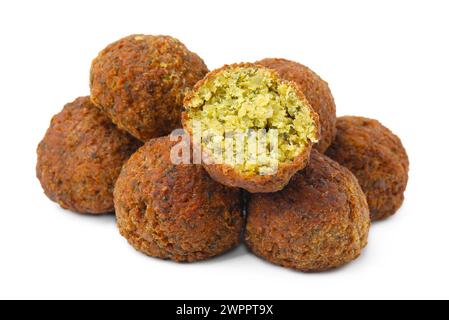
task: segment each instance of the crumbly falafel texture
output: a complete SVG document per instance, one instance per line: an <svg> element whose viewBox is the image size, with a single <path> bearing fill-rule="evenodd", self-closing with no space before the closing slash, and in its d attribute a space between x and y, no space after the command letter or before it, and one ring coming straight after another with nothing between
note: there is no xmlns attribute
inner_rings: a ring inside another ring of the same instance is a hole
<svg viewBox="0 0 449 320"><path fill-rule="evenodd" d="M319 115L321 127L321 137L319 142L313 147L323 153L330 146L336 135L336 107L334 99L328 84L322 78L309 68L299 63L285 59L273 58L267 58L255 63L275 70L283 79L295 82L303 93L314 110Z"/></svg>
<svg viewBox="0 0 449 320"><path fill-rule="evenodd" d="M191 133L197 128L199 122L202 135L201 146L206 157L211 159L212 165L223 165L228 171L232 170L244 180L256 176L276 175L279 166L286 165L297 166L296 171L303 168L308 159L311 145L318 141L320 132L318 117L294 83L282 80L276 73L269 69L251 64L236 64L218 69L210 73L196 85L193 91L187 95L184 104L186 110L183 115L184 128ZM217 158L215 150L226 151L228 136L234 137L236 133L244 136L243 149L238 149L235 142L230 146L234 151L232 157L227 157L225 152L220 152ZM264 132L266 143L251 149L251 134L259 134L260 129ZM230 185L244 188L251 192L258 190L238 183L238 179L233 179L236 183ZM267 192L275 191L282 187L279 185L268 188ZM291 175L283 183L287 183Z"/></svg>

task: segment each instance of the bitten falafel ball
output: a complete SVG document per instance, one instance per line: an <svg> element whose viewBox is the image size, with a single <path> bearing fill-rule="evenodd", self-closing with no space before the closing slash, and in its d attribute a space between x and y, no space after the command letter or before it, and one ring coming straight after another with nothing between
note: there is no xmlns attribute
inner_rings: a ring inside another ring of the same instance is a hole
<svg viewBox="0 0 449 320"><path fill-rule="evenodd" d="M249 200L248 217L246 232L246 242L251 250L257 255L277 265L306 272L313 272L324 271L341 266L357 258L367 243L370 221L368 206L364 195L356 179L350 171L317 151L313 149L310 163L308 167L294 176L287 187L283 191L272 194L253 194Z"/></svg>
<svg viewBox="0 0 449 320"><path fill-rule="evenodd" d="M243 226L242 192L238 189L226 187L212 180L200 165L182 164L176 165L171 162L171 148L176 144L167 137L150 140L135 154L130 159L123 169L115 188L114 197L118 227L121 233L135 249L153 257L183 262L190 262L207 259L221 254L239 244Z"/></svg>
<svg viewBox="0 0 449 320"><path fill-rule="evenodd" d="M184 103L186 110L182 116L184 129L194 137L194 146L200 145L202 149L204 167L215 180L227 186L243 188L250 192L274 192L282 189L296 172L307 165L313 143L318 142L320 131L319 119L296 84L282 79L273 70L249 63L225 66L210 73L187 94ZM201 142L195 140L198 131L202 137Z"/></svg>
<svg viewBox="0 0 449 320"><path fill-rule="evenodd" d="M169 36L131 35L107 46L92 63L90 76L91 98L94 104L106 113L118 127L127 131L137 138L143 141L169 134L172 130L180 127L180 117L184 93L207 74L208 70L202 59L196 54L191 52L178 40Z"/></svg>
<svg viewBox="0 0 449 320"><path fill-rule="evenodd" d="M327 82L322 79L313 71L307 67L299 63L284 59L272 58L268 58L257 62L256 63L272 69L278 72L281 77L287 80L295 82L303 93L314 110L319 116L321 124L321 140L313 147L323 153L331 144L335 137L336 131L336 108L333 96Z"/></svg>
<svg viewBox="0 0 449 320"><path fill-rule="evenodd" d="M60 113L54 116L44 138L39 144L37 152L37 176L47 196L64 208L81 213L98 214L113 212L113 188L125 161L140 147L141 143L124 131L120 130L92 104L89 97L81 97L66 105Z"/></svg>
<svg viewBox="0 0 449 320"><path fill-rule="evenodd" d="M376 120L360 117L347 116L337 118L337 137L326 153L330 157L353 172L360 184L367 197L372 221L384 219L396 213L404 201L404 194L408 181L409 159L400 139L387 128Z"/></svg>

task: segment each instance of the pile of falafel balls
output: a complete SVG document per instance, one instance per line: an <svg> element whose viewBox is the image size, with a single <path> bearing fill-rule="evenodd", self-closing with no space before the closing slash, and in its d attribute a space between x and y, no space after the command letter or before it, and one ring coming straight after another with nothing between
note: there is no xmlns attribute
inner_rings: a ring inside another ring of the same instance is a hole
<svg viewBox="0 0 449 320"><path fill-rule="evenodd" d="M244 242L255 255L275 264L305 272L319 272L339 267L356 259L367 244L371 221L385 219L396 213L402 204L408 179L409 162L406 152L399 138L376 120L353 116L336 117L336 107L328 84L309 68L296 62L283 59L265 59L257 62L228 65L210 72L201 58L186 48L180 41L169 36L131 35L109 45L93 60L90 75L90 96L77 98L52 119L49 129L38 147L37 176L47 196L62 207L79 213L96 215L115 212L120 233L136 249L150 256L180 262L194 262L221 255ZM279 133L277 170L273 172L270 159L256 163L251 158L250 150L246 149L240 162L218 161L212 152L214 141L203 137L197 145L189 142L188 150L200 147L203 158L209 160L199 164L171 162L171 150L178 142L168 137L173 130L182 127L186 133L192 134L195 120L220 137L231 131L265 130Z"/></svg>

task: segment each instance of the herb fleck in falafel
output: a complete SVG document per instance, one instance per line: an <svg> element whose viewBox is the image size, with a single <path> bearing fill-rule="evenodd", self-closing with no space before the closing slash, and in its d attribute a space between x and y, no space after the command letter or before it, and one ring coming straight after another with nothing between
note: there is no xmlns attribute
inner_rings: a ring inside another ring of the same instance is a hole
<svg viewBox="0 0 449 320"><path fill-rule="evenodd" d="M117 221L120 232L134 248L150 256L182 262L190 262L207 259L221 254L239 244L243 226L242 194L240 190L226 187L212 180L200 165L181 164L177 166L171 162L170 153L175 143L165 137L148 141L137 153L133 155L125 166L117 182L114 194Z"/></svg>
<svg viewBox="0 0 449 320"><path fill-rule="evenodd" d="M114 211L113 202L113 190L115 182L120 173L122 165L141 144L127 133L116 128L109 119L93 106L88 97L82 97L66 105L61 113L53 117L51 124L44 138L38 147L37 176L47 196L52 200L60 204L63 208L82 213L100 214Z"/></svg>
<svg viewBox="0 0 449 320"><path fill-rule="evenodd" d="M285 267L307 272L323 271L341 266L357 258L367 243L370 222L369 211L365 196L356 179L350 171L313 149L309 166L294 176L287 187L280 192L272 194L253 194L249 200L248 217L246 232L246 242L251 250L257 255L275 264Z"/></svg>
<svg viewBox="0 0 449 320"><path fill-rule="evenodd" d="M131 35L107 46L92 63L90 78L91 96L93 103L107 114L113 121L119 127L127 131L137 138L143 141L169 134L172 130L180 127L180 117L184 93L189 89L206 74L208 70L202 59L196 54L191 52L177 39L167 36Z"/></svg>
<svg viewBox="0 0 449 320"><path fill-rule="evenodd" d="M272 69L279 73L281 77L287 80L295 82L303 93L312 107L319 115L321 126L321 139L314 147L319 151L323 153L331 144L335 137L336 131L336 108L333 96L327 83L318 76L317 74L307 67L296 62L284 59L267 58L257 62L256 63Z"/></svg>
<svg viewBox="0 0 449 320"><path fill-rule="evenodd" d="M186 96L184 103L186 110L182 116L184 128L193 136L199 123L202 139L201 144L205 168L214 179L227 186L243 188L250 192L274 192L282 189L296 172L307 165L313 143L318 142L320 130L318 117L294 82L283 80L271 69L247 63L225 66L210 73L194 87L193 91ZM251 148L252 133L263 130L267 143L258 145L255 149ZM226 148L227 136L242 134L244 147L239 150L233 142ZM224 151L216 153L217 147ZM229 156L229 147L231 147L231 156Z"/></svg>
<svg viewBox="0 0 449 320"><path fill-rule="evenodd" d="M337 118L337 135L335 141L328 150L326 154L337 162L351 170L357 178L367 197L371 215L373 221L387 218L397 212L404 200L404 194L408 181L409 159L400 139L378 121L366 118L350 116Z"/></svg>

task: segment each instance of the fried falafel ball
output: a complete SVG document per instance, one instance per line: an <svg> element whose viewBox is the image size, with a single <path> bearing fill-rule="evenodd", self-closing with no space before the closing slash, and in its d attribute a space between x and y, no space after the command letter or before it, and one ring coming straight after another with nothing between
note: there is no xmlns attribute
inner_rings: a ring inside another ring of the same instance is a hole
<svg viewBox="0 0 449 320"><path fill-rule="evenodd" d="M356 179L350 171L317 151L313 150L309 166L294 176L287 187L283 191L272 194L253 194L249 200L248 217L245 239L248 246L256 255L273 263L284 267L291 268L306 272L319 272L339 267L357 258L367 243L370 224L369 211L365 196Z"/></svg>
<svg viewBox="0 0 449 320"><path fill-rule="evenodd" d="M360 184L367 197L372 221L385 219L396 213L404 201L404 194L408 181L409 161L406 151L398 137L376 120L360 117L347 116L337 118L337 137L326 153L330 157L353 172Z"/></svg>
<svg viewBox="0 0 449 320"><path fill-rule="evenodd" d="M321 126L321 140L313 147L323 153L330 146L336 135L336 108L333 96L327 82L322 79L313 71L307 67L299 63L284 59L272 58L268 58L257 62L256 63L275 70L284 79L295 82L303 93L314 110L319 115Z"/></svg>
<svg viewBox="0 0 449 320"><path fill-rule="evenodd" d="M37 176L47 196L62 207L76 212L88 214L100 214L113 212L113 188L125 161L141 146L141 142L135 139L126 132L119 129L92 104L89 97L81 97L70 103L66 104L62 111L53 118L45 136L38 146L37 155Z"/></svg>
<svg viewBox="0 0 449 320"><path fill-rule="evenodd" d="M318 142L320 130L318 115L314 111L295 83L280 79L275 71L253 64L246 63L225 66L210 73L194 87L193 91L186 95L184 106L186 110L182 116L184 129L192 135L195 147L201 146L204 166L213 179L227 186L243 188L250 192L274 192L282 189L296 172L307 165L313 143ZM195 137L199 131L202 139L199 143Z"/></svg>
<svg viewBox="0 0 449 320"><path fill-rule="evenodd" d="M107 46L92 63L90 76L91 98L94 104L106 113L118 127L125 130L142 141L169 134L172 130L180 127L180 117L183 98L186 90L191 89L195 83L204 77L208 70L202 59L194 53L189 51L180 41L169 36L131 35Z"/></svg>
<svg viewBox="0 0 449 320"><path fill-rule="evenodd" d="M135 154L130 159L124 167L115 187L114 197L118 227L122 236L136 249L150 256L182 262L192 262L207 259L221 254L231 249L240 243L243 226L243 205L242 192L238 189L226 187L212 180L201 165L184 164L174 165L171 160L171 148L176 144L167 137L150 140Z"/></svg>

